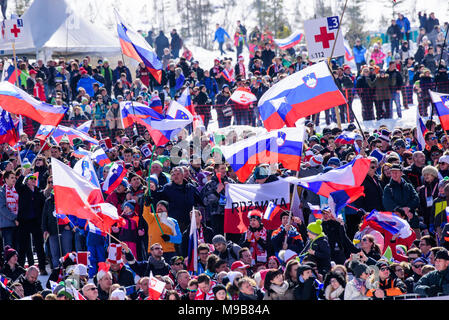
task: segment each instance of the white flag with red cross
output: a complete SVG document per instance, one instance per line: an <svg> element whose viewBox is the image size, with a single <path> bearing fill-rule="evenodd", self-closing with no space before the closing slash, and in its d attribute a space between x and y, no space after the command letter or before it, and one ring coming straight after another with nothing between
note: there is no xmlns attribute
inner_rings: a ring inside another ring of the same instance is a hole
<svg viewBox="0 0 449 320"><path fill-rule="evenodd" d="M2 40L9 41L17 41L22 39L24 34L24 27L23 20L21 19L12 19L8 20L4 20L2 23L1 30Z"/></svg>
<svg viewBox="0 0 449 320"><path fill-rule="evenodd" d="M332 56L334 57L345 56L344 37L341 30L340 30L337 38L337 32L339 28L340 21L338 16L334 16L332 17L326 17L304 21L304 28L305 34L309 57L312 61L318 61L323 60ZM334 46L335 42L335 46L333 54L331 53Z"/></svg>

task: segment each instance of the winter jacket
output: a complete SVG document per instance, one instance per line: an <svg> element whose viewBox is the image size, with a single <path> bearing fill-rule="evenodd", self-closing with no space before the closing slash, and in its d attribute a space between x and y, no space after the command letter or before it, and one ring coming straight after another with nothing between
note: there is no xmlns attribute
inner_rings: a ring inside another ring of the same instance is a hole
<svg viewBox="0 0 449 320"><path fill-rule="evenodd" d="M439 181L436 177L430 184L425 182L423 186L419 187L417 191L418 193L420 205L419 203L419 212L420 216L427 217L425 220L431 222L429 223L434 224L434 207L433 205L435 200L434 199L438 198L439 190L438 185ZM426 196L432 198L432 204L429 206L427 206L427 201Z"/></svg>
<svg viewBox="0 0 449 320"><path fill-rule="evenodd" d="M93 84L99 84L100 88L101 86L102 88L103 84L93 78L94 77L88 76L82 76L78 82L76 87L77 91L78 91L81 87L85 89L87 94L91 97L93 97L95 94L93 88Z"/></svg>
<svg viewBox="0 0 449 320"><path fill-rule="evenodd" d="M171 227L167 224L162 222L158 216L156 220L155 214L151 210L150 206L145 205L144 207L142 216L145 220L148 226L148 250L150 250L151 245L157 243L161 244L164 252L175 252L175 244L181 243L182 238L182 234L179 228L178 222L175 219L168 217L168 219L173 225L175 230L173 231ZM163 233L170 236L170 239L167 241L163 240L162 237L161 228Z"/></svg>
<svg viewBox="0 0 449 320"><path fill-rule="evenodd" d="M26 279L25 274L23 274L19 276L15 282L22 284L24 291L24 296L30 296L39 292L43 290L40 280L36 280L36 282L32 283L31 283Z"/></svg>
<svg viewBox="0 0 449 320"><path fill-rule="evenodd" d="M289 249L298 253L302 251L304 247L304 243L301 235L293 225L288 232L287 243ZM278 229L274 230L271 237L271 242L274 250L277 254L282 249L286 234L285 228L282 224Z"/></svg>
<svg viewBox="0 0 449 320"><path fill-rule="evenodd" d="M324 274L328 272L331 268L331 252L328 239L323 233L318 236L313 240L309 240L300 254L300 256L307 256L305 255L311 256L312 260L317 264L317 267L320 273ZM309 248L315 251L314 255L310 255L308 252Z"/></svg>
<svg viewBox="0 0 449 320"><path fill-rule="evenodd" d="M373 59L376 65L383 64L383 62L386 56L380 49L376 50L372 50L374 51L371 53L371 59Z"/></svg>
<svg viewBox="0 0 449 320"><path fill-rule="evenodd" d="M400 207L409 207L412 212L417 209L419 205L419 199L418 195L416 191L411 184L407 182L402 178L400 183L399 183L391 179L389 184L385 187L383 195L383 203L385 210L390 211L394 211L395 208Z"/></svg>
<svg viewBox="0 0 449 320"><path fill-rule="evenodd" d="M367 78L367 83L368 81L369 86L375 90L375 95L374 95L376 100L387 100L391 99L391 92L390 88L391 84L391 80L388 75L387 73L383 78L378 75L376 77L373 82L370 78Z"/></svg>
<svg viewBox="0 0 449 320"><path fill-rule="evenodd" d="M171 46L172 50L177 51L178 51L182 48L183 42L183 41L177 33L172 33L171 36Z"/></svg>
<svg viewBox="0 0 449 320"><path fill-rule="evenodd" d="M125 265L122 265L122 266L118 272L114 272L110 270L112 274L113 285L114 284L118 284L123 287L127 287L135 285L134 277L133 273L129 270L127 269Z"/></svg>
<svg viewBox="0 0 449 320"><path fill-rule="evenodd" d="M379 211L383 211L382 199L383 195L383 190L380 184L379 179L377 175L371 176L367 175L364 180L362 184L364 188L365 195L356 200L353 204L354 207L363 209L367 212L371 212L374 208Z"/></svg>
<svg viewBox="0 0 449 320"><path fill-rule="evenodd" d="M433 290L439 293L443 293L443 295L449 295L449 268L447 268L441 272L436 270L430 272L424 276L416 283L415 288L415 293L425 296L430 296L430 295L434 296L437 294L431 294L428 289ZM429 289L435 286L435 289Z"/></svg>
<svg viewBox="0 0 449 320"><path fill-rule="evenodd" d="M327 235L328 241L330 248L331 260L338 264L343 264L349 257L351 253L355 253L359 252L359 251L348 237L346 233L345 227L335 220L327 220L322 222L323 232Z"/></svg>
<svg viewBox="0 0 449 320"><path fill-rule="evenodd" d="M208 77L203 77L201 81L200 82L201 85L205 85L210 99L212 100L218 93L219 90L217 82L215 79L216 78Z"/></svg>
<svg viewBox="0 0 449 320"><path fill-rule="evenodd" d="M285 280L284 283L284 284L286 291L283 293L278 293L272 290L268 291L270 292L265 292L265 296L264 296L263 300L294 300L294 291L288 289L288 284Z"/></svg>
<svg viewBox="0 0 449 320"><path fill-rule="evenodd" d="M396 24L400 27L401 33L402 31L403 28L405 33L406 33L410 31L410 23L408 19L409 18L403 17L403 19L399 19L399 17L396 21Z"/></svg>
<svg viewBox="0 0 449 320"><path fill-rule="evenodd" d="M220 27L215 31L214 40L212 41L217 41L219 43L224 43L225 41L224 37L227 36L230 41L231 39L228 33L221 27Z"/></svg>
<svg viewBox="0 0 449 320"><path fill-rule="evenodd" d="M166 185L159 191L155 195L158 200L164 200L168 201L170 205L168 212L169 217L176 219L180 226L185 226L189 225L190 221L189 214L193 206L202 205L202 201L200 197L199 193L195 187L189 183L187 183L184 181L182 185L175 184L174 182L171 182Z"/></svg>
<svg viewBox="0 0 449 320"><path fill-rule="evenodd" d="M162 57L164 53L164 49L167 48L169 48L169 41L168 39L161 30L159 35L155 40L156 52L158 56L158 57Z"/></svg>
<svg viewBox="0 0 449 320"><path fill-rule="evenodd" d="M345 288L344 299L345 300L370 300L370 298L365 295L362 294L358 288L358 282L365 282L365 281L361 279L353 278L352 280L348 282Z"/></svg>
<svg viewBox="0 0 449 320"><path fill-rule="evenodd" d="M294 289L293 292L296 301L297 300L304 300L313 301L318 299L317 296L317 291L314 286L316 278L310 276L307 280L303 281L299 274L298 276L298 283Z"/></svg>
<svg viewBox="0 0 449 320"><path fill-rule="evenodd" d="M19 195L19 209L17 219L20 223L36 219L41 223L42 212L45 200L42 191L37 188L35 188L33 192L27 185L23 184L24 176L20 176L16 183L15 187Z"/></svg>
<svg viewBox="0 0 449 320"><path fill-rule="evenodd" d="M138 276L142 277L149 276L152 271L153 276L159 275L164 276L169 274L170 268L169 264L165 260L162 256L160 260L156 260L151 254L147 261L136 261L131 252L131 251L126 254L126 258L130 267Z"/></svg>
<svg viewBox="0 0 449 320"><path fill-rule="evenodd" d="M6 185L3 185L0 189L0 229L3 228L14 227L16 226L15 221L16 219L17 221L17 215L9 210L8 205L7 207L6 190Z"/></svg>
<svg viewBox="0 0 449 320"><path fill-rule="evenodd" d="M201 191L200 196L205 206L206 212L210 215L224 215L224 208L226 203L225 190L224 188L220 193L215 192L219 183L218 178L214 175L210 181L208 181ZM227 177L223 177L222 182L236 183L233 180Z"/></svg>
<svg viewBox="0 0 449 320"><path fill-rule="evenodd" d="M264 295L260 289L258 289L254 288L254 295L249 296L241 292L239 292L238 300L241 301L248 301L263 300L264 296Z"/></svg>
<svg viewBox="0 0 449 320"><path fill-rule="evenodd" d="M363 46L354 46L353 49L354 58L356 63L361 64L366 62L365 56L367 49Z"/></svg>
<svg viewBox="0 0 449 320"><path fill-rule="evenodd" d="M190 225L189 225L182 235L181 248L181 254L184 258L188 256L188 251L190 232ZM204 224L202 224L202 229L204 241L204 243L212 243L212 239L214 235L213 229L209 227Z"/></svg>
<svg viewBox="0 0 449 320"><path fill-rule="evenodd" d="M219 256L219 258L227 262L229 266L231 266L233 262L239 260L238 255L238 253L241 248L240 246L230 241L228 241L226 245L226 250L223 252L218 252L216 249L213 253Z"/></svg>
<svg viewBox="0 0 449 320"><path fill-rule="evenodd" d="M128 67L127 67L123 65L121 67L117 66L113 71L113 83L118 82L116 81L120 79L122 73L126 74L126 80L130 83L132 83L132 78L131 73Z"/></svg>
<svg viewBox="0 0 449 320"><path fill-rule="evenodd" d="M11 282L13 282L17 280L21 275L25 275L26 271L24 268L17 263L16 263L14 271L11 268L8 263L5 263L3 267L0 271L0 273L7 277Z"/></svg>
<svg viewBox="0 0 449 320"><path fill-rule="evenodd" d="M416 190L419 186L423 185L422 184L422 171L423 167L418 167L414 164L413 164L409 167L405 168L403 172L404 174Z"/></svg>
<svg viewBox="0 0 449 320"><path fill-rule="evenodd" d="M405 284L398 278L392 279L394 278L388 277L383 281L379 279L378 282L379 287L377 288L384 292L385 297L391 297L401 295L407 293L407 289ZM374 294L376 288L369 288L370 289L366 292L366 296L371 297L373 297L374 300L377 299ZM370 287L370 283L368 280L368 287Z"/></svg>

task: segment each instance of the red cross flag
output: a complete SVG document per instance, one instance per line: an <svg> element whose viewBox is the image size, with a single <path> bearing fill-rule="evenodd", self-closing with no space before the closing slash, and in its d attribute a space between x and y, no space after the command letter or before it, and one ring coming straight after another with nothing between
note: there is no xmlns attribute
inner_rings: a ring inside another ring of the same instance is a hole
<svg viewBox="0 0 449 320"><path fill-rule="evenodd" d="M2 34L3 38L7 41L15 41L20 40L23 36L23 20L21 19L13 19L9 20L5 20L3 25L2 26Z"/></svg>
<svg viewBox="0 0 449 320"><path fill-rule="evenodd" d="M345 56L344 39L341 29L337 39L337 33L339 26L339 16L332 16L334 17L321 18L304 21L304 28L309 57L313 61L319 61L331 57L332 49L335 42L335 47L333 57Z"/></svg>

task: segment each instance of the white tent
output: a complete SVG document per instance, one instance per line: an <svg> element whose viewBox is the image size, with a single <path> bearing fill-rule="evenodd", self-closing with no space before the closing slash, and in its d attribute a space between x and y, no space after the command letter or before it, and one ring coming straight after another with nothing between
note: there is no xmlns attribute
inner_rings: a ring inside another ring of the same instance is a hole
<svg viewBox="0 0 449 320"><path fill-rule="evenodd" d="M107 30L86 20L78 14L76 10L71 7L68 0L35 0L30 7L21 18L23 19L23 37L16 42L16 53L19 55L36 55L37 57L47 59L53 54L66 55L99 54L103 56L111 56L120 54L121 50L117 34L115 30ZM0 42L0 48L5 55L12 55L12 48L11 43L5 42Z"/></svg>

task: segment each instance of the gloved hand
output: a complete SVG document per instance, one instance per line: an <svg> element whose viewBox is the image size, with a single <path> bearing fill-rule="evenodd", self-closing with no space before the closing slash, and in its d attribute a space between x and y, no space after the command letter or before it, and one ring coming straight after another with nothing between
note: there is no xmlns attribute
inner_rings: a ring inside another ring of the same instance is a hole
<svg viewBox="0 0 449 320"><path fill-rule="evenodd" d="M144 198L144 205L148 207L149 206L151 205L151 199L149 195L145 195Z"/></svg>
<svg viewBox="0 0 449 320"><path fill-rule="evenodd" d="M161 238L166 242L168 242L170 240L170 236L166 234L162 234L164 235L161 235Z"/></svg>
<svg viewBox="0 0 449 320"><path fill-rule="evenodd" d="M432 286L426 289L426 293L427 295L432 297L436 296L439 292L440 291L438 286L434 285L432 285Z"/></svg>

